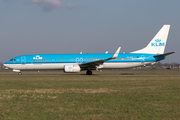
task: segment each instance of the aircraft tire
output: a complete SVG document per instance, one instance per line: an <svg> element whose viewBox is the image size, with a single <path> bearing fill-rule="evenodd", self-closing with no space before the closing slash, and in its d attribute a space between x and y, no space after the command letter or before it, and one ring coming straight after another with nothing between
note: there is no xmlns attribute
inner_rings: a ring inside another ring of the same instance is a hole
<svg viewBox="0 0 180 120"><path fill-rule="evenodd" d="M92 75L92 71L91 70L87 70L86 74L88 75Z"/></svg>
<svg viewBox="0 0 180 120"><path fill-rule="evenodd" d="M21 71L20 73L19 71L18 75L22 75Z"/></svg>

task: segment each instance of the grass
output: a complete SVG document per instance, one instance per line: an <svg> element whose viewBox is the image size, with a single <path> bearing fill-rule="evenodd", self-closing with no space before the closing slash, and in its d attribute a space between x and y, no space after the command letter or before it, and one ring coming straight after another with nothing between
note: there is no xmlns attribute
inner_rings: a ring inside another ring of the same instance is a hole
<svg viewBox="0 0 180 120"><path fill-rule="evenodd" d="M78 76L10 76L0 76L0 119L4 120L8 119L28 120L47 119L47 120L51 119L55 120L56 119L85 119L89 120L93 119L125 119L123 120L135 119L139 120L140 119L162 119L166 120L173 119L180 119L180 76L173 76L173 72L171 76L166 75L150 76L104 76L84 76L86 75ZM165 72L161 70L155 72L160 74ZM129 71L132 73L136 73L136 71ZM112 72L113 75L117 72Z"/></svg>

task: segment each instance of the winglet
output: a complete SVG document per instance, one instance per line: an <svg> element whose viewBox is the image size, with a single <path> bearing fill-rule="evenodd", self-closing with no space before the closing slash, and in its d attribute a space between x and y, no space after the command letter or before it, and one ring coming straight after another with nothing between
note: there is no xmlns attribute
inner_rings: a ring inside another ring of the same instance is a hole
<svg viewBox="0 0 180 120"><path fill-rule="evenodd" d="M112 57L111 58L111 59L115 59L118 55L120 51L121 47L119 47Z"/></svg>

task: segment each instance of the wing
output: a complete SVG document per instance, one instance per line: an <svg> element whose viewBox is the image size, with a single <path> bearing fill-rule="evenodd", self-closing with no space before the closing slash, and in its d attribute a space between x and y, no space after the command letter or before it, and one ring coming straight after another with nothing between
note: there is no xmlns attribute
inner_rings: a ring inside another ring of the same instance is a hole
<svg viewBox="0 0 180 120"><path fill-rule="evenodd" d="M122 47L119 47L111 58L104 59L90 62L79 64L79 65L82 69L83 67L92 68L96 68L96 67L101 65L106 61L113 59L115 59L118 55L121 48Z"/></svg>

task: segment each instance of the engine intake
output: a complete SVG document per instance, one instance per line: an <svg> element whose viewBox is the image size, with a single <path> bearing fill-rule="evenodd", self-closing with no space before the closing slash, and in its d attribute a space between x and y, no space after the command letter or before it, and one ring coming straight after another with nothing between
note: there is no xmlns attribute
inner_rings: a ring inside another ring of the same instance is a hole
<svg viewBox="0 0 180 120"><path fill-rule="evenodd" d="M75 73L80 72L81 69L79 65L65 65L64 68L64 72L69 73Z"/></svg>

